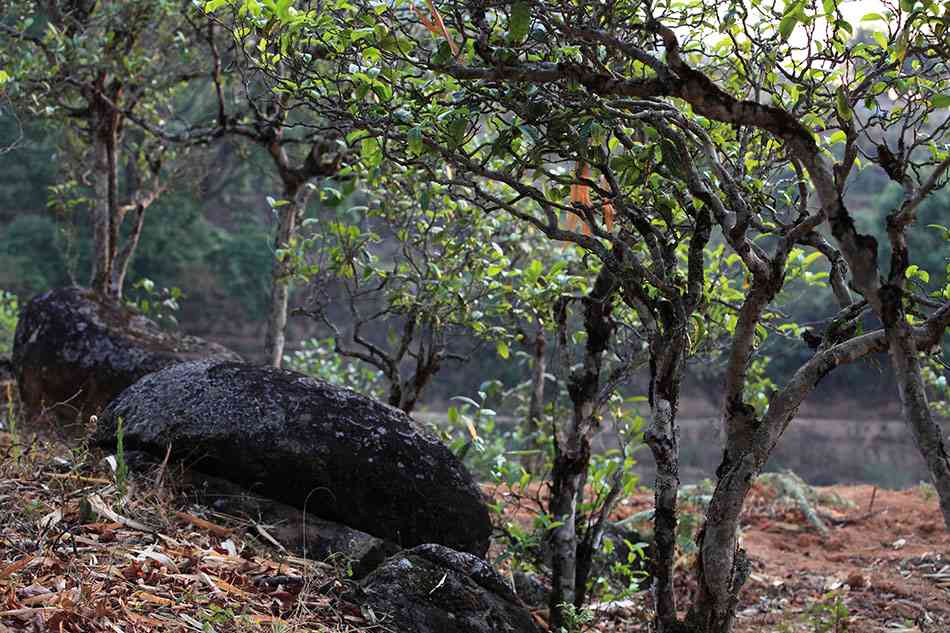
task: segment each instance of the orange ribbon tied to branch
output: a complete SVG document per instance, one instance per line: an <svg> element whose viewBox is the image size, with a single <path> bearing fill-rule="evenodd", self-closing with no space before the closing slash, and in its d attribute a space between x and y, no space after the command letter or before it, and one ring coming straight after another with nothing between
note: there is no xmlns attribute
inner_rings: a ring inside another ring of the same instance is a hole
<svg viewBox="0 0 950 633"><path fill-rule="evenodd" d="M594 206L590 197L590 186L582 183L571 184L570 191L570 200L572 204L590 208ZM604 201L601 206L602 215L608 232L613 232L615 208L610 202ZM591 173L590 167L585 163L578 161L577 166L577 179L590 179ZM567 219L567 229L572 230L578 223L579 214L571 213ZM588 236L592 233L587 223L581 218L581 231ZM600 180L602 187L607 188L606 179L602 176Z"/></svg>
<svg viewBox="0 0 950 633"><path fill-rule="evenodd" d="M419 18L421 23L434 35L444 37L449 46L454 58L458 59L460 51L458 47L446 29L443 19L431 0L426 0L426 4L429 10L429 14L428 18L417 6L413 5L413 10Z"/></svg>

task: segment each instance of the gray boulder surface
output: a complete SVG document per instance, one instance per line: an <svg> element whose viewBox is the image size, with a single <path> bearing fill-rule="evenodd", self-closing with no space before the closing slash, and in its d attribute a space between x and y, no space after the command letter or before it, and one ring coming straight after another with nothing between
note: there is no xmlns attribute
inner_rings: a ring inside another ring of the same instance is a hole
<svg viewBox="0 0 950 633"><path fill-rule="evenodd" d="M406 547L435 542L483 557L487 551L491 530L489 514L481 492L461 462L438 440L423 430L405 413L348 390L287 370L236 363L198 361L179 364L144 377L113 401L99 421L95 439L101 445L114 445L118 418L123 420L124 447L163 456L169 444L174 458L199 471L227 479L253 492Z"/></svg>
<svg viewBox="0 0 950 633"><path fill-rule="evenodd" d="M548 606L548 599L550 595L550 587L545 583L541 577L536 574L518 571L513 573L513 579L514 587L519 597L527 606L540 608Z"/></svg>
<svg viewBox="0 0 950 633"><path fill-rule="evenodd" d="M435 544L426 544L402 552L390 558L361 582L362 603L371 608L383 626L401 633L541 633L531 614L505 581L485 560Z"/></svg>
<svg viewBox="0 0 950 633"><path fill-rule="evenodd" d="M90 290L77 287L66 287L48 291L33 298L24 308L17 324L11 361L16 374L21 399L28 419L44 412L63 426L78 422L83 423L90 415L99 413L113 398L144 375L182 361L209 358L238 361L241 357L222 346L198 338L165 332L154 322L119 303L102 299Z"/></svg>

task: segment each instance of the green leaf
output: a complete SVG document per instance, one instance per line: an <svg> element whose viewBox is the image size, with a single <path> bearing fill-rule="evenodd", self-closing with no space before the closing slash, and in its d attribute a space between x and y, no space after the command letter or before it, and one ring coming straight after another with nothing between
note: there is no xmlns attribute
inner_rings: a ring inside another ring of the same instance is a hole
<svg viewBox="0 0 950 633"><path fill-rule="evenodd" d="M346 135L346 142L351 145L362 139L367 137L371 134L366 130L356 130L351 132Z"/></svg>
<svg viewBox="0 0 950 633"><path fill-rule="evenodd" d="M510 42L514 44L519 44L523 42L529 33L531 15L530 12L530 5L526 2L516 2L512 5L508 36Z"/></svg>
<svg viewBox="0 0 950 633"><path fill-rule="evenodd" d="M831 144L842 143L846 141L847 136L844 131L839 130L832 134L828 138L828 143Z"/></svg>
<svg viewBox="0 0 950 633"><path fill-rule="evenodd" d="M504 359L508 359L510 354L509 346L503 340L497 344L497 352L500 357Z"/></svg>
<svg viewBox="0 0 950 633"><path fill-rule="evenodd" d="M788 40L791 34L800 21L800 16L796 11L783 17L779 24L779 33L783 41Z"/></svg>
<svg viewBox="0 0 950 633"><path fill-rule="evenodd" d="M822 257L822 252L814 252L806 256L802 261L802 268L806 267L810 265Z"/></svg>
<svg viewBox="0 0 950 633"><path fill-rule="evenodd" d="M372 137L361 140L361 157L365 165L370 168L378 167L381 163L383 158L381 145L376 138Z"/></svg>
<svg viewBox="0 0 950 633"><path fill-rule="evenodd" d="M449 399L452 400L458 400L468 404L476 408L476 409L480 408L480 404L470 398L463 396L454 396Z"/></svg>
<svg viewBox="0 0 950 633"><path fill-rule="evenodd" d="M543 272L543 265L539 260L534 259L525 270L525 277L528 284L533 285L535 284Z"/></svg>
<svg viewBox="0 0 950 633"><path fill-rule="evenodd" d="M462 145L469 127L468 115L458 114L453 117L449 125L448 132L449 137L454 145L458 146Z"/></svg>
<svg viewBox="0 0 950 633"><path fill-rule="evenodd" d="M412 127L407 134L408 140L408 150L415 156L420 156L423 152L424 146L423 144L422 131L420 127Z"/></svg>
<svg viewBox="0 0 950 633"><path fill-rule="evenodd" d="M861 19L860 22L881 21L885 21L885 18L881 14L872 12L864 15Z"/></svg>
<svg viewBox="0 0 950 633"><path fill-rule="evenodd" d="M950 107L950 95L946 94L936 94L931 99L931 104L936 108L943 108Z"/></svg>
<svg viewBox="0 0 950 633"><path fill-rule="evenodd" d="M518 129L526 136L530 137L533 142L537 142L542 138L540 132L534 126L523 124L518 126Z"/></svg>
<svg viewBox="0 0 950 633"><path fill-rule="evenodd" d="M935 229L941 232L944 240L950 241L950 228L939 224L928 224L927 228Z"/></svg>
<svg viewBox="0 0 950 633"><path fill-rule="evenodd" d="M229 0L210 0L204 4L203 10L207 13L212 13L222 6L228 4Z"/></svg>
<svg viewBox="0 0 950 633"><path fill-rule="evenodd" d="M910 279L917 279L925 283L929 283L929 273L925 270L920 269L918 265L910 265L905 272L905 278Z"/></svg>
<svg viewBox="0 0 950 633"><path fill-rule="evenodd" d="M893 49L895 56L899 63L903 63L907 54L909 38L909 31L905 28L899 35Z"/></svg>

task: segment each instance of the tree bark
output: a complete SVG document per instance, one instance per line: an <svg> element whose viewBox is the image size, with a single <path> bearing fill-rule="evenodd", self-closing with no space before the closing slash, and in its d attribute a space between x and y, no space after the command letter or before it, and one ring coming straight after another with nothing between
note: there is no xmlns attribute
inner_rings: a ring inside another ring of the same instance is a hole
<svg viewBox="0 0 950 633"><path fill-rule="evenodd" d="M120 144L122 136L123 116L116 108L122 94L121 86L108 82L106 74L102 72L87 94L91 119L93 154L93 200L91 208L91 218L93 230L93 263L91 287L99 295L117 301L122 299L128 266L141 235L145 210L160 194L163 189L158 183L158 175L156 171L154 189L147 193L135 192L133 203L119 204L119 178ZM121 229L126 213L134 208L136 212L136 223L125 245L120 252Z"/></svg>
<svg viewBox="0 0 950 633"><path fill-rule="evenodd" d="M255 139L264 145L273 160L284 186L284 198L289 203L279 208L275 250L287 246L296 233L298 222L305 210L313 189L310 182L317 177L329 177L336 173L339 165L339 156L328 162L323 161L324 142L314 143L307 157L299 168L292 167L286 149L280 142L284 132L284 111L276 118L268 122L267 132ZM287 263L275 259L272 271L272 286L271 303L265 336L265 348L270 366L281 367L285 342L289 297L291 285L289 276L292 272Z"/></svg>
<svg viewBox="0 0 950 633"><path fill-rule="evenodd" d="M91 285L93 290L105 297L113 297L112 270L114 246L112 238L113 232L117 171L115 157L117 142L117 116L108 103L103 100L100 93L104 79L101 77L91 101L93 140L93 198L91 212L93 235L93 264Z"/></svg>
<svg viewBox="0 0 950 633"><path fill-rule="evenodd" d="M138 245L144 224L145 213L147 205L141 204L137 204L135 209L136 213L136 219L132 232L127 239L126 243L113 262L112 267L112 292L115 297L122 298L124 291L124 283L133 254Z"/></svg>
<svg viewBox="0 0 950 633"><path fill-rule="evenodd" d="M275 256L272 271L272 280L271 299L265 335L265 345L269 365L279 368L282 364L286 336L286 326L288 318L288 308L291 285L289 277L292 271L287 259L281 260ZM285 185L284 198L289 203L279 208L277 229L275 239L275 251L287 247L296 233L299 217L306 205L308 195L301 196L300 192L310 190L306 186L298 188L292 185Z"/></svg>
<svg viewBox="0 0 950 633"><path fill-rule="evenodd" d="M531 378L531 388L527 416L527 432L531 442L530 447L540 452L526 456L522 461L522 465L528 472L537 473L543 469L545 460L543 452L539 445L538 438L543 420L546 365L546 349L547 345L544 331L540 323L531 346L532 350L533 364Z"/></svg>
<svg viewBox="0 0 950 633"><path fill-rule="evenodd" d="M877 240L872 236L860 233L844 202L834 166L821 152L810 131L791 114L784 110L750 101L739 101L719 88L706 76L688 67L679 55L679 45L672 30L653 22L652 26L663 38L669 66L682 74L685 79L673 91L665 87L656 92L683 97L700 114L722 122L751 125L770 132L783 141L792 155L797 157L810 177L833 235L850 269L853 285L885 324L888 335L890 357L897 376L904 417L928 466L939 497L946 527L950 531L950 470L945 443L929 409L910 330L899 300L888 296L894 293L882 285ZM902 209L888 219L888 231L892 247L890 283L900 288L908 261L903 229L913 221L915 209L934 187L950 163L943 161L923 185L908 192Z"/></svg>
<svg viewBox="0 0 950 633"><path fill-rule="evenodd" d="M889 291L882 286L877 239L859 232L844 202L833 164L821 152L810 130L791 114L782 109L749 101L740 101L719 88L707 77L687 66L679 54L679 45L673 31L654 22L650 26L663 37L669 66L686 79L674 87L649 86L656 93L679 96L689 102L697 113L725 123L748 124L770 132L783 141L792 155L796 156L810 176L825 216L851 272L853 286L861 293L872 309L888 325L890 355L898 380L904 416L927 463L937 490L947 529L950 530L950 478L946 446L929 410L915 350L903 310L886 308ZM932 189L950 162L940 164L928 180L908 196L902 209L887 223L892 245L891 283L900 286L907 263L907 257L902 228L912 222L915 208Z"/></svg>
<svg viewBox="0 0 950 633"><path fill-rule="evenodd" d="M593 431L603 358L614 328L610 299L617 286L613 275L604 266L588 296L584 298L584 326L587 337L582 367L570 374L567 387L573 407L571 419L561 438L557 438L555 459L552 474L552 490L549 510L558 525L550 532L554 550L552 564L552 588L550 603L552 630L557 630L564 624L562 604L578 605L578 586L588 579L578 577L577 503L582 491L591 456L590 437ZM562 367L566 369L571 366L568 352L567 313L570 298L562 298L555 305L555 318Z"/></svg>
<svg viewBox="0 0 950 633"><path fill-rule="evenodd" d="M657 329L651 337L651 376L649 394L651 422L644 435L644 441L650 449L656 463L654 534L656 551L653 563L653 583L651 587L656 616L655 625L658 633L666 633L679 630L673 584L673 568L675 560L678 492L680 481L678 470L678 433L676 418L684 349L686 342L682 334L668 339Z"/></svg>
<svg viewBox="0 0 950 633"><path fill-rule="evenodd" d="M389 383L389 393L387 399L389 405L399 409L408 414L412 413L419 400L423 391L431 381L435 374L439 371L441 364L441 358L431 360L424 364L419 364L413 374L406 378L397 370L386 376ZM397 366L398 362L393 361L392 365ZM420 354L425 353L420 349Z"/></svg>
<svg viewBox="0 0 950 633"><path fill-rule="evenodd" d="M750 450L733 460L724 461L719 470L717 486L707 512L706 521L699 538L700 553L697 562L698 595L691 611L689 623L696 630L705 633L730 633L733 629L735 614L739 593L750 571L750 565L744 550L737 545L738 520L749 488L759 468Z"/></svg>
<svg viewBox="0 0 950 633"><path fill-rule="evenodd" d="M552 473L552 489L550 505L550 513L559 524L552 532L553 549L552 568L552 589L550 603L552 630L557 630L564 624L561 604L575 604L575 588L577 565L577 540L576 523L577 499L581 479L587 468L590 458L590 445L587 438L570 433L564 446L560 447L556 456Z"/></svg>
<svg viewBox="0 0 950 633"><path fill-rule="evenodd" d="M418 370L408 380L403 383L399 396L398 408L408 414L412 413L424 389L438 370L440 366L436 365L435 367L428 367L421 375Z"/></svg>
<svg viewBox="0 0 950 633"><path fill-rule="evenodd" d="M705 633L727 633L732 630L738 595L749 573L749 563L744 551L738 546L737 533L742 508L752 482L768 458L772 450L797 413L799 407L824 376L839 366L853 362L872 353L884 351L889 346L885 332L879 330L821 348L807 363L800 367L784 387L771 398L768 409L760 420L749 406L739 402L726 408L724 414L726 426L731 429L722 463L717 471L718 481L707 515L707 521L700 535L700 555L697 562L698 592L687 621L690 630ZM928 346L939 341L950 317L950 303L946 309L939 311L924 326L910 332L915 345Z"/></svg>
<svg viewBox="0 0 950 633"><path fill-rule="evenodd" d="M895 374L904 419L910 430L916 446L924 458L940 500L940 506L946 526L950 530L950 463L940 424L933 418L919 364L919 356L912 328L908 322L902 307L902 292L896 286L886 285L881 290L883 315L889 355Z"/></svg>

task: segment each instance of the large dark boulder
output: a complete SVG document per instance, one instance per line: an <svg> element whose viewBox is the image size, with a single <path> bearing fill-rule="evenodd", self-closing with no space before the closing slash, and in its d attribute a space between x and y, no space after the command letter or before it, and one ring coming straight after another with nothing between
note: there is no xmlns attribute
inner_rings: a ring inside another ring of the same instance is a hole
<svg viewBox="0 0 950 633"><path fill-rule="evenodd" d="M360 395L292 371L243 364L199 361L180 364L144 377L114 400L101 417L95 440L105 444L113 443L118 418L123 420L125 447L163 455L170 444L173 456L200 471L228 479L245 488L406 547L433 541L482 556L486 553L491 529L489 514L480 490L464 467L442 443L421 429L403 412Z"/></svg>
<svg viewBox="0 0 950 633"><path fill-rule="evenodd" d="M102 299L90 290L75 287L50 290L32 299L23 310L16 328L12 360L25 413L31 418L40 413L50 414L61 423L85 422L89 415L98 413L116 396L142 376L182 361L209 358L239 361L239 356L220 345L197 338L165 332L152 321L119 303Z"/></svg>
<svg viewBox="0 0 950 633"><path fill-rule="evenodd" d="M485 561L438 545L426 544L400 553L390 558L361 582L361 601L372 610L384 628L402 633L540 633L530 613L501 576Z"/></svg>

